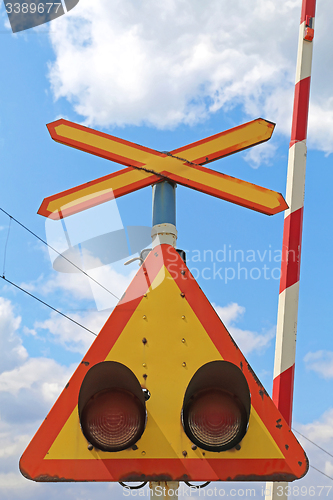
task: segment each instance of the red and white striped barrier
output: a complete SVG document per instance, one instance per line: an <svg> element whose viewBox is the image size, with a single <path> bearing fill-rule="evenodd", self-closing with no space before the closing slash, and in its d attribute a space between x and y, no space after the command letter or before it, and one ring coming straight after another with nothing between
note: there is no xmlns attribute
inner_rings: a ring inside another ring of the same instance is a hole
<svg viewBox="0 0 333 500"><path fill-rule="evenodd" d="M290 426L292 421L292 413L297 326L300 269L303 214L306 161L307 150L306 144L312 56L316 0L303 0L300 26L292 126L288 163L286 198L289 208L285 213L282 252L282 258L277 326L272 399ZM267 483L266 492L266 500L271 500L287 498L287 483Z"/></svg>

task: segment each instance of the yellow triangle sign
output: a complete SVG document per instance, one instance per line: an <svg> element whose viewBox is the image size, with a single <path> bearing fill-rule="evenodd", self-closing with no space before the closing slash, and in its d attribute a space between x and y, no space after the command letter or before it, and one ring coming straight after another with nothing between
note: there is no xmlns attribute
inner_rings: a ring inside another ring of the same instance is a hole
<svg viewBox="0 0 333 500"><path fill-rule="evenodd" d="M291 481L305 475L308 469L307 457L286 423L177 252L170 245L161 245L151 252L50 412L21 458L20 469L25 477L38 481L141 481L154 480L217 481L222 480ZM145 430L135 446L118 452L99 451L89 445L81 429L78 408L79 391L85 375L95 365L104 361L113 361L123 364L133 372L143 388L147 388L152 396L146 403L147 419ZM203 364L220 360L228 361L241 369L249 386L251 397L251 408L247 431L239 445L227 451L208 451L193 445L183 428L181 414L185 392L193 376Z"/></svg>

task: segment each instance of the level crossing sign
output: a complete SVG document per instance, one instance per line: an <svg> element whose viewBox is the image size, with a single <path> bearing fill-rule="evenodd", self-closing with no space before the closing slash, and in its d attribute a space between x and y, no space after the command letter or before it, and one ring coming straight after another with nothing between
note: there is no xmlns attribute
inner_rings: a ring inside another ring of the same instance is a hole
<svg viewBox="0 0 333 500"><path fill-rule="evenodd" d="M20 467L23 476L36 481L247 481L292 481L302 477L308 471L308 459L292 432L176 250L171 245L163 244L152 250L82 361L21 458Z"/></svg>
<svg viewBox="0 0 333 500"><path fill-rule="evenodd" d="M61 119L48 125L48 130L55 141L126 166L124 169L44 199L38 213L46 217L57 219L65 217L161 181L167 181L185 186L236 204L270 215L284 211L287 207L282 195L276 192L204 167L208 163L269 140L274 130L274 123L261 119L255 120L168 152L159 152L65 120Z"/></svg>

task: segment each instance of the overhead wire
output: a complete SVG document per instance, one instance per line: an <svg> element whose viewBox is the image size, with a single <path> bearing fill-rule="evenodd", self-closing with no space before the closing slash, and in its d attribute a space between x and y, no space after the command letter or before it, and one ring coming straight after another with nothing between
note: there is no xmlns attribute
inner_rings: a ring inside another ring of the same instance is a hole
<svg viewBox="0 0 333 500"><path fill-rule="evenodd" d="M333 454L332 454L318 445L314 442L308 438L300 432L294 428L291 429L308 441L321 450L333 458Z"/></svg>
<svg viewBox="0 0 333 500"><path fill-rule="evenodd" d="M90 279L109 293L118 300L120 300L121 299L109 290L78 266L71 261L40 237L35 233L32 231L22 223L12 216L2 208L0 206L0 211L1 211L11 219L13 220L40 241L51 249L68 262L81 272Z"/></svg>
<svg viewBox="0 0 333 500"><path fill-rule="evenodd" d="M301 436L319 449L328 455L333 458L333 454L329 452L311 440L306 436L294 428L292 426L292 430ZM318 469L311 464L310 463L310 467L330 479L333 480L333 478L322 471Z"/></svg>
<svg viewBox="0 0 333 500"><path fill-rule="evenodd" d="M15 283L2 276L1 279L2 279L18 289L22 291L28 295L51 309L69 320L84 329L91 333L95 336L97 336L97 334L91 330L81 324L52 306L36 296L26 290Z"/></svg>
<svg viewBox="0 0 333 500"><path fill-rule="evenodd" d="M7 249L10 232L11 227L12 217L9 217L9 222L7 236L5 244L4 252L3 269L3 276L5 276L6 257L7 253Z"/></svg>
<svg viewBox="0 0 333 500"><path fill-rule="evenodd" d="M312 468L323 475L332 480L333 480L333 477L332 477L321 471L312 465L310 463L310 467Z"/></svg>
<svg viewBox="0 0 333 500"><path fill-rule="evenodd" d="M4 252L3 271L3 275L0 277L5 281L36 300L69 320L92 334L97 337L97 334L91 330L64 313L52 306L35 295L31 293L17 284L9 280L5 277L6 259L8 242L10 233L12 219L19 225L44 244L50 248L67 261L89 278L118 300L120 299L109 290L78 266L72 262L62 254L35 233L22 223L10 214L0 207L0 211L2 211L5 215L9 217L10 222L9 223L7 235Z"/></svg>

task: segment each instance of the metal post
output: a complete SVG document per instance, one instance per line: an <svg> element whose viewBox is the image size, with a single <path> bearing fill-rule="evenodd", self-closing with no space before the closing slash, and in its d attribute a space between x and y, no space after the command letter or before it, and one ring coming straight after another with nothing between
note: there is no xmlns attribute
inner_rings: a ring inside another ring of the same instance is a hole
<svg viewBox="0 0 333 500"><path fill-rule="evenodd" d="M152 229L153 248L158 244L167 243L175 247L177 238L176 221L176 209L175 192L176 186L166 181L154 185L153 188ZM179 482L171 481L165 482L150 482L150 499L160 498L178 499L177 490L179 486Z"/></svg>
<svg viewBox="0 0 333 500"><path fill-rule="evenodd" d="M160 499L166 498L170 500L178 500L179 496L177 491L179 487L179 482L175 481L170 481L164 482L150 482L150 498L153 499L159 498Z"/></svg>
<svg viewBox="0 0 333 500"><path fill-rule="evenodd" d="M291 138L288 162L286 197L289 208L285 213L280 284L273 383L273 400L287 422L291 427L294 380L298 307L302 230L306 160L306 144L309 101L314 27L316 0L303 0L300 25L293 116ZM266 500L279 500L287 498L286 489L287 483L266 483Z"/></svg>
<svg viewBox="0 0 333 500"><path fill-rule="evenodd" d="M166 181L153 185L153 206L152 237L153 241L152 244L153 248L159 244L166 243L175 247L177 238L176 221L176 208L175 193L176 185L170 183Z"/></svg>

